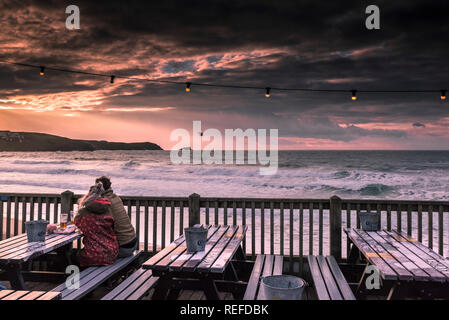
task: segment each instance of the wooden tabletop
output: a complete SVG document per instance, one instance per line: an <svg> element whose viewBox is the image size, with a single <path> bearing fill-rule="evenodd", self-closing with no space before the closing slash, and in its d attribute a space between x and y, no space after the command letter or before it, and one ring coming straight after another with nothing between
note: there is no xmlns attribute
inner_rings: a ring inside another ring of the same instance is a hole
<svg viewBox="0 0 449 320"><path fill-rule="evenodd" d="M199 252L191 254L186 252L186 247L185 240L183 235L150 259L145 262L142 267L146 269L175 272L194 272L205 273L209 272L214 273L223 273L227 266L241 244L247 230L247 226L204 226L208 231L208 239L204 252Z"/></svg>
<svg viewBox="0 0 449 320"><path fill-rule="evenodd" d="M0 301L13 300L59 300L61 297L61 293L57 292L49 291L51 292L39 291L13 290L0 290Z"/></svg>
<svg viewBox="0 0 449 320"><path fill-rule="evenodd" d="M22 263L32 258L45 254L74 241L82 237L81 232L75 232L71 234L55 234L47 235L44 242L28 242L26 234L23 234L0 241L0 264L5 265L11 263Z"/></svg>
<svg viewBox="0 0 449 320"><path fill-rule="evenodd" d="M380 276L385 280L427 281L442 282L449 282L449 262L442 256L435 252L416 240L396 231L389 231L385 230L372 232L367 232L360 229L349 228L345 230L350 240L366 258L370 263L376 266L379 270Z"/></svg>

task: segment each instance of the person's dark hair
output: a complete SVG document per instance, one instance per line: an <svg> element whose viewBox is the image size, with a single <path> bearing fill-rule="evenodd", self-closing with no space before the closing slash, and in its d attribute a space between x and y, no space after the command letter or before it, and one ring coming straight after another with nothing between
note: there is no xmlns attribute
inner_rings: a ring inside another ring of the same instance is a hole
<svg viewBox="0 0 449 320"><path fill-rule="evenodd" d="M95 182L97 183L100 182L102 183L105 190L111 189L110 188L112 183L111 182L110 178L105 176L100 176L102 177L97 178Z"/></svg>

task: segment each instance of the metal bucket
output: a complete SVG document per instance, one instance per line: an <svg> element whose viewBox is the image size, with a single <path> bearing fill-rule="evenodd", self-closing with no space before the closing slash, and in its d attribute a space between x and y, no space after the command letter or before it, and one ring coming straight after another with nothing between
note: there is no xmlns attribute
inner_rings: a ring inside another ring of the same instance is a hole
<svg viewBox="0 0 449 320"><path fill-rule="evenodd" d="M361 226L363 231L378 231L380 228L380 216L377 212L373 211L360 211L359 215L360 219Z"/></svg>
<svg viewBox="0 0 449 320"><path fill-rule="evenodd" d="M184 232L186 241L187 251L188 253L192 253L200 251L204 251L207 240L207 229L206 229L201 226L202 227L199 227L185 228Z"/></svg>
<svg viewBox="0 0 449 320"><path fill-rule="evenodd" d="M29 242L45 242L46 228L49 222L45 220L34 220L36 221L31 221L25 222L26 230L28 241Z"/></svg>
<svg viewBox="0 0 449 320"><path fill-rule="evenodd" d="M307 283L302 279L298 277L287 275L276 275L274 276L267 276L262 279L260 288L261 292L260 298L263 300L301 300L303 291Z"/></svg>

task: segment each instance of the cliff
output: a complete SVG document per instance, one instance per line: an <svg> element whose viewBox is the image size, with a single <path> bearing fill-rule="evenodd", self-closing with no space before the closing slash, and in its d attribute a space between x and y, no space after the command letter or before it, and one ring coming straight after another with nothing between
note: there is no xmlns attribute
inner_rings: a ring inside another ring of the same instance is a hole
<svg viewBox="0 0 449 320"><path fill-rule="evenodd" d="M0 151L6 151L17 152L21 151L26 152L53 151L84 151L107 150L163 150L160 146L156 144L148 142L130 143L115 142L88 140L76 140L47 134L37 133L0 131Z"/></svg>

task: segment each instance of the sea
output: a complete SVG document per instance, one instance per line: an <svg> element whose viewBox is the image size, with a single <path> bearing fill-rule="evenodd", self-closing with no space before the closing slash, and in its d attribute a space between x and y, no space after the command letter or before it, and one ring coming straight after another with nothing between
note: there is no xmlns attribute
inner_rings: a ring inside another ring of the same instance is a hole
<svg viewBox="0 0 449 320"><path fill-rule="evenodd" d="M176 165L171 163L169 151L95 151L93 152L0 152L0 192L60 193L65 190L71 190L77 193L83 193L93 184L96 177L103 175L111 177L114 191L120 195L159 196L187 196L195 192L201 196L222 197L318 198L328 198L335 194L343 198L449 200L449 151L279 151L277 174L271 175L261 175L258 165L238 164L206 165Z"/></svg>
<svg viewBox="0 0 449 320"><path fill-rule="evenodd" d="M170 161L170 151L95 151L91 152L27 152L23 153L5 152L0 153L0 193L60 193L68 189L78 194L85 193L99 176L105 175L111 178L114 191L120 195L137 196L186 197L193 193L206 197L233 197L323 199L336 195L344 199L449 200L449 151L280 151L277 163L278 171L273 175L260 175L260 165L237 164L207 165L175 165ZM304 254L318 253L318 213L314 212L313 223L314 234L309 234L309 214L304 211ZM256 212L255 236L256 240L256 252L261 252L261 214L259 208ZM449 257L449 215L445 214L444 255ZM285 254L289 254L289 217L286 213L284 222L286 235L284 243ZM274 210L274 232L279 235L280 221L280 210ZM294 212L293 238L298 239L299 234L298 212ZM323 233L324 254L328 254L328 232ZM437 215L433 227L434 243L438 243ZM423 215L424 241L427 241L427 216ZM274 237L275 253L280 253L280 237ZM416 236L417 224L417 213L413 212L413 235ZM328 231L329 217L325 214L322 228ZM264 240L265 249L270 247L270 240L267 234ZM347 241L343 233L343 252L345 257ZM140 226L141 244L143 240L144 227L142 222ZM392 214L392 227L395 229L397 218ZM251 252L252 241L247 241L247 252ZM309 238L313 236L313 248L308 247ZM265 231L269 231L269 221L264 221ZM298 255L299 249L295 242L293 253ZM402 225L406 226L406 215L402 215ZM356 219L354 210L351 214L353 223ZM245 154L242 161L247 163L248 158ZM246 220L251 221L249 209ZM346 215L343 215L343 224L346 225ZM238 209L237 213L241 218L242 210ZM253 233L250 225L247 235ZM170 241L167 232L165 244ZM157 247L161 245L161 239L158 239ZM133 214L133 224L137 222ZM232 213L228 212L230 222ZM183 221L188 221L186 214ZM179 215L179 209L174 213Z"/></svg>

